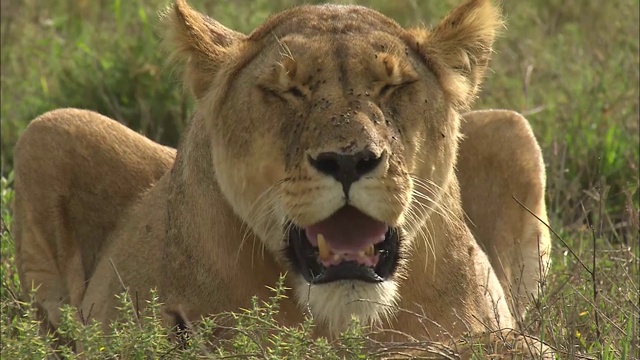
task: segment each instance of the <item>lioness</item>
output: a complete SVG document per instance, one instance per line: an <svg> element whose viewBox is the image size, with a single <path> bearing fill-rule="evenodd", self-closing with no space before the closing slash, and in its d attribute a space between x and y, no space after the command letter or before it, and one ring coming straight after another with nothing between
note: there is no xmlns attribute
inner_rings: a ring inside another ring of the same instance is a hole
<svg viewBox="0 0 640 360"><path fill-rule="evenodd" d="M107 323L116 316L117 295L126 287L141 306L152 288L158 289L169 327L207 315L248 307L252 294L265 299L283 272L293 295L281 303L280 322L298 324L308 307L316 320L319 334L336 334L355 316L365 324L400 331L416 338L441 340L467 333L515 327L549 262L550 239L546 226L529 212L546 221L544 198L545 174L540 150L524 117L509 111L487 111L462 114L476 96L491 53L495 34L502 25L500 11L487 0L471 0L452 11L435 29L406 28L366 7L330 5L296 7L273 16L249 35L240 34L191 9L184 0L177 0L165 16L175 59L186 61L185 83L197 101L195 113L176 153L145 138L111 120L89 111L66 109L46 113L31 123L15 148L15 238L19 271L25 292L37 287L36 301L51 326L60 324L60 303L78 306L83 316Z"/></svg>

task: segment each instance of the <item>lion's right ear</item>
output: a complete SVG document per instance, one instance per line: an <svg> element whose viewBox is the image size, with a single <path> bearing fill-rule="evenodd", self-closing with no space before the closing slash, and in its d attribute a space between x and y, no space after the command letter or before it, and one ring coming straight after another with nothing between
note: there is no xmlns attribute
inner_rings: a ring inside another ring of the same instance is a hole
<svg viewBox="0 0 640 360"><path fill-rule="evenodd" d="M443 19L435 29L417 28L410 30L411 40L415 45L418 52L437 74L449 100L459 108L468 108L477 93L492 52L492 45L497 34L503 26L503 19L499 7L493 4L491 0L467 0Z"/></svg>
<svg viewBox="0 0 640 360"><path fill-rule="evenodd" d="M167 9L162 16L162 24L166 31L164 43L171 51L171 60L186 62L184 73L184 84L192 92L196 99L200 99L210 87L215 76L223 63L229 60L231 50L247 36L230 29L191 8L184 0L175 0L174 4Z"/></svg>

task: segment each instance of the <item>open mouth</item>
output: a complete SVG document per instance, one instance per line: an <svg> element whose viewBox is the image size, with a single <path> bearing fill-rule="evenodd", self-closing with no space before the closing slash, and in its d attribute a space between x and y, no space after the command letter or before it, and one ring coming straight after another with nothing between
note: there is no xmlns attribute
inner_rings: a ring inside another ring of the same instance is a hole
<svg viewBox="0 0 640 360"><path fill-rule="evenodd" d="M303 228L288 223L288 245L286 249L286 254L294 269L300 272L310 284L319 284L342 280L359 280L373 283L383 281L395 272L399 258L399 240L398 231L382 222L374 219L351 206L344 206L328 218L316 224Z"/></svg>

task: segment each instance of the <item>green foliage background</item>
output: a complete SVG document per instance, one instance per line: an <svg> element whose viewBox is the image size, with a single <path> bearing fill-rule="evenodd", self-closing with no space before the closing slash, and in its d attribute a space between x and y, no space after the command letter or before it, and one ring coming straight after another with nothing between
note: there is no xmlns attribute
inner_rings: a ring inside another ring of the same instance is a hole
<svg viewBox="0 0 640 360"><path fill-rule="evenodd" d="M509 108L526 114L541 145L547 166L547 186L551 225L565 241L554 243L554 265L545 296L532 315L534 329L544 338L571 355L578 351L611 358L622 358L631 351L638 351L638 255L639 71L639 4L637 0L588 1L580 0L541 0L537 1L503 1L508 28L497 43L491 69L475 108ZM175 146L193 105L179 83L179 75L165 65L166 53L159 45L157 14L167 3L159 0L26 0L1 2L1 157L3 181L2 224L2 352L14 346L24 350L36 334L25 300L18 295L19 282L15 273L10 225L12 147L31 119L46 111L60 107L77 107L95 110L113 118L162 143ZM191 4L227 26L247 33L276 11L301 2L293 0L241 0L215 1L191 0ZM374 7L405 25L433 24L460 1L449 0L341 1ZM579 263L585 263L599 275L595 280ZM573 258L567 246L578 256Z"/></svg>

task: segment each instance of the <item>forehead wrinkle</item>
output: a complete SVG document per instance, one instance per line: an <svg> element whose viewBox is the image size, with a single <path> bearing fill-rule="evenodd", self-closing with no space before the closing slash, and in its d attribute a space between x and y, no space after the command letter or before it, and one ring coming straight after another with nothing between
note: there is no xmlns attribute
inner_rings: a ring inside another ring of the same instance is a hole
<svg viewBox="0 0 640 360"><path fill-rule="evenodd" d="M377 28L368 32L364 38L362 34L347 33L333 34L315 32L307 34L300 32L293 32L279 36L274 33L260 41L256 41L261 51L255 52L236 65L235 74L270 47L277 46L278 54L275 63L279 64L286 58L292 59L300 66L299 70L309 66L316 66L318 61L322 64L323 69L329 66L334 68L342 85L343 90L348 90L349 80L354 80L353 69L370 66L366 64L356 64L350 68L353 53L363 54L370 51L372 57L377 53L383 52L391 54L402 51L406 45L403 37L396 34ZM334 61L328 61L321 60L327 58L328 53ZM359 61L363 60L363 56L358 56Z"/></svg>
<svg viewBox="0 0 640 360"><path fill-rule="evenodd" d="M349 48L344 41L338 41L334 43L334 47L333 51L337 64L339 74L338 80L341 86L343 94L348 92L349 82L349 70L347 61L349 52Z"/></svg>

